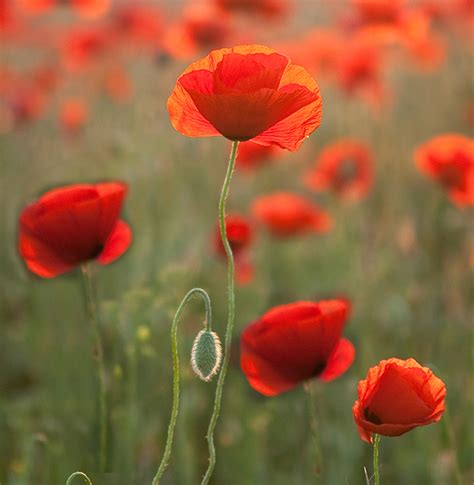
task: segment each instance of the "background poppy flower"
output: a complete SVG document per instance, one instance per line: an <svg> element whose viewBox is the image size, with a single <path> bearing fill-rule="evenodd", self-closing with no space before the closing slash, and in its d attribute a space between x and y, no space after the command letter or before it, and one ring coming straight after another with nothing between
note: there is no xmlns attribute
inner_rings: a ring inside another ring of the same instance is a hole
<svg viewBox="0 0 474 485"><path fill-rule="evenodd" d="M304 177L304 181L307 187L316 191L332 190L340 197L353 200L362 198L367 194L371 186L373 178L373 156L371 151L367 145L356 140L347 139L338 141L325 147L318 157L314 168L308 171Z"/></svg>
<svg viewBox="0 0 474 485"><path fill-rule="evenodd" d="M228 12L241 13L252 15L260 15L269 19L275 19L284 16L289 11L287 0L215 0L217 6Z"/></svg>
<svg viewBox="0 0 474 485"><path fill-rule="evenodd" d="M277 236L290 236L303 234L311 232L324 233L328 231L332 225L332 220L329 214L310 201L299 195L287 192L278 192L273 194L259 197L255 199L252 205L252 212L255 218L269 230L273 234Z"/></svg>
<svg viewBox="0 0 474 485"><path fill-rule="evenodd" d="M59 117L62 128L69 134L77 134L83 127L87 121L88 115L88 107L84 100L80 98L68 98L61 104Z"/></svg>
<svg viewBox="0 0 474 485"><path fill-rule="evenodd" d="M459 206L468 206L474 204L474 141L464 136L456 134L444 134L434 138L419 147L414 154L415 163L421 172L440 183L447 191L452 201Z"/></svg>
<svg viewBox="0 0 474 485"><path fill-rule="evenodd" d="M176 130L187 136L216 136L221 135L233 141L243 141L250 140L265 145L274 144L292 151L297 150L303 141L319 126L321 117L321 100L318 86L304 68L292 64L288 58L267 47L258 45L249 45L212 51L207 57L190 65L178 79L175 87L168 101L168 109L172 123Z"/></svg>
<svg viewBox="0 0 474 485"><path fill-rule="evenodd" d="M241 142L238 147L238 151L236 161L236 167L243 169L255 169L264 165L270 162L275 158L283 154L283 150L276 146L272 145L267 146L258 144L251 141L246 142Z"/></svg>
<svg viewBox="0 0 474 485"><path fill-rule="evenodd" d="M250 324L241 334L241 367L252 387L265 396L274 396L289 390L298 384L312 378L319 378L325 381L330 381L342 375L352 364L355 354L355 349L349 341L341 337L342 331L349 313L349 303L343 300L330 300L317 303L302 301L276 307L267 312L258 320Z"/></svg>
<svg viewBox="0 0 474 485"><path fill-rule="evenodd" d="M77 14L85 18L90 19L95 19L100 17L104 15L110 8L111 0L72 0L71 3L72 7Z"/></svg>
<svg viewBox="0 0 474 485"><path fill-rule="evenodd" d="M445 401L446 389L444 384L429 368L423 367L415 360L411 358L404 360L396 358L391 358L382 361L376 366L369 369L366 379L359 382L358 391L358 398L353 407L353 415L359 431L360 436L364 441L372 442L372 433L388 436L399 436L418 426L424 426L440 420L445 408Z"/></svg>
<svg viewBox="0 0 474 485"><path fill-rule="evenodd" d="M118 217L127 189L125 183L111 182L92 185L72 185L52 190L46 193L35 202L27 206L20 214L19 251L27 266L34 273L45 278L51 278L66 272L87 261L94 259L104 265L113 262L125 252L131 241L132 235L130 227Z"/></svg>

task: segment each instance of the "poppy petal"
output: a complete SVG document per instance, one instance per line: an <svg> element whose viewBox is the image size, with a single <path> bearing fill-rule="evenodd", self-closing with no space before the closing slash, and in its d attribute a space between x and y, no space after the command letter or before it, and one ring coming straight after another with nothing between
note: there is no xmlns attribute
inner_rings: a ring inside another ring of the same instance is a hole
<svg viewBox="0 0 474 485"><path fill-rule="evenodd" d="M326 367L319 377L326 382L332 381L347 371L354 361L355 355L355 349L353 345L349 340L342 338L328 361Z"/></svg>
<svg viewBox="0 0 474 485"><path fill-rule="evenodd" d="M97 259L100 264L106 265L118 259L128 248L132 240L132 231L128 224L121 220L118 220L116 224L105 244L104 248Z"/></svg>

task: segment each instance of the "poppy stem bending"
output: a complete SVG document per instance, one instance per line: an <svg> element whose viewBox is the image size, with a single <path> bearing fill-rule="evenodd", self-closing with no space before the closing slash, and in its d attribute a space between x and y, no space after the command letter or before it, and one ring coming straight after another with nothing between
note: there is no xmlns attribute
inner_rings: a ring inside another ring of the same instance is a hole
<svg viewBox="0 0 474 485"><path fill-rule="evenodd" d="M84 263L81 267L81 271L83 278L88 316L93 329L96 348L96 354L98 370L99 384L100 388L99 393L100 418L99 445L99 470L105 473L107 466L107 402L106 375L104 357L104 351L98 318L98 310L95 292L93 286L92 276L90 263Z"/></svg>
<svg viewBox="0 0 474 485"><path fill-rule="evenodd" d="M373 449L373 459L374 477L374 481L375 485L380 485L379 464L379 452L380 436L379 434L375 434L374 438Z"/></svg>
<svg viewBox="0 0 474 485"><path fill-rule="evenodd" d="M174 434L174 430L177 420L179 407L180 391L180 387L179 356L178 351L177 328L179 319L184 308L190 299L195 295L201 296L204 302L206 311L206 317L204 325L206 331L212 331L212 315L211 302L208 294L204 289L198 288L193 288L185 295L178 308L173 319L171 330L172 360L173 358L173 397L172 408L164 454L161 462L151 485L157 485L162 477L168 465L171 454Z"/></svg>
<svg viewBox="0 0 474 485"><path fill-rule="evenodd" d="M219 203L219 223L221 238L228 260L227 290L228 294L228 318L225 337L223 363L220 371L216 388L213 412L210 420L206 438L208 442L209 456L209 464L206 472L202 480L201 485L207 485L212 475L216 461L216 455L214 443L214 432L220 412L221 403L224 383L230 358L231 343L235 309L234 280L234 262L233 253L227 237L225 219L225 206L229 191L229 187L234 169L239 141L233 141L227 170L221 192Z"/></svg>
<svg viewBox="0 0 474 485"><path fill-rule="evenodd" d="M66 485L72 485L74 478L79 477L83 478L84 482L88 484L86 485L92 485L92 481L90 479L85 473L78 471L73 473L67 478Z"/></svg>

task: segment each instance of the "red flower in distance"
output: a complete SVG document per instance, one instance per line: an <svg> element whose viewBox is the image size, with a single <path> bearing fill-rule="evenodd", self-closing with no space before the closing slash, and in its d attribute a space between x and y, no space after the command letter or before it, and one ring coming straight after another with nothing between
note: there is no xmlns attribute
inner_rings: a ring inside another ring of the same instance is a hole
<svg viewBox="0 0 474 485"><path fill-rule="evenodd" d="M85 101L80 98L67 98L62 104L60 108L59 118L62 128L68 133L72 135L78 134L87 121L88 115L88 107Z"/></svg>
<svg viewBox="0 0 474 485"><path fill-rule="evenodd" d="M277 146L273 145L266 146L255 143L251 141L246 142L241 142L238 147L238 151L236 161L236 167L248 170L258 168L271 162L275 158L283 154L283 150Z"/></svg>
<svg viewBox="0 0 474 485"><path fill-rule="evenodd" d="M459 206L469 206L474 204L474 141L464 136L456 134L443 134L432 139L419 147L414 154L415 163L421 172L440 183L448 192L449 196L454 203Z"/></svg>
<svg viewBox="0 0 474 485"><path fill-rule="evenodd" d="M244 251L249 247L253 240L254 235L252 226L249 219L239 214L234 213L226 215L226 232L229 243L235 256ZM225 250L221 238L219 225L217 225L213 237L213 245L216 253L221 256L226 256Z"/></svg>
<svg viewBox="0 0 474 485"><path fill-rule="evenodd" d="M131 243L132 235L130 227L119 218L122 203L128 187L123 183L110 182L93 185L76 184L54 189L46 193L35 202L27 206L20 215L19 228L19 252L30 271L44 278L51 278L71 270L84 262L95 259L102 265L111 263L123 254Z"/></svg>
<svg viewBox="0 0 474 485"><path fill-rule="evenodd" d="M254 270L252 262L249 260L247 252L254 238L253 228L249 219L236 213L226 215L226 234L235 259L236 280L241 286L250 283L253 278ZM219 224L217 224L213 236L213 247L216 254L221 257L226 257L225 250L221 240Z"/></svg>
<svg viewBox="0 0 474 485"><path fill-rule="evenodd" d="M91 19L95 19L100 17L104 15L110 8L111 0L71 0L71 4L75 12L80 16L84 18Z"/></svg>
<svg viewBox="0 0 474 485"><path fill-rule="evenodd" d="M288 11L288 7L287 0L215 0L217 6L228 12L241 13L251 15L260 15L269 19L275 19L284 16Z"/></svg>
<svg viewBox="0 0 474 485"><path fill-rule="evenodd" d="M207 57L190 65L178 79L175 87L168 101L168 109L172 123L176 130L185 135L197 137L221 135L233 141L243 141L252 140L263 145L277 145L292 151L297 150L304 140L319 126L321 117L321 100L318 86L304 68L292 64L288 58L265 46L249 45L212 51Z"/></svg>
<svg viewBox="0 0 474 485"><path fill-rule="evenodd" d="M399 436L418 426L424 426L440 420L445 408L445 402L446 389L444 384L429 368L423 367L414 359L402 360L395 357L382 361L376 366L369 369L366 379L359 382L358 391L358 398L353 407L353 414L362 440L372 443L372 433L388 436Z"/></svg>
<svg viewBox="0 0 474 485"><path fill-rule="evenodd" d="M241 350L241 367L251 386L260 393L270 397L287 391L304 381L314 378L319 378L327 382L339 377L349 368L355 358L355 350L352 344L341 336L350 309L347 300L329 300L317 303L302 301L275 307L266 313L261 318L247 326L241 336L240 344Z"/></svg>
<svg viewBox="0 0 474 485"><path fill-rule="evenodd" d="M273 235L281 237L299 235L312 232L321 233L327 232L332 227L332 219L325 211L303 197L296 194L285 192L278 192L273 194L259 197L254 201L252 208L252 212L257 221L264 225Z"/></svg>
<svg viewBox="0 0 474 485"><path fill-rule="evenodd" d="M305 184L311 189L317 191L332 190L339 196L344 199L355 200L364 197L368 192L371 186L373 178L373 156L371 151L367 145L356 140L347 139L333 143L324 148L316 160L316 164L304 177Z"/></svg>

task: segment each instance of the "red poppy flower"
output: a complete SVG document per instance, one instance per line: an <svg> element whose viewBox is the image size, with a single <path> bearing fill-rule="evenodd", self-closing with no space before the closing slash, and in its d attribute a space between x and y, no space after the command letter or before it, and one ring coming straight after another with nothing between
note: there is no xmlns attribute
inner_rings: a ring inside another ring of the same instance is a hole
<svg viewBox="0 0 474 485"><path fill-rule="evenodd" d="M373 175L373 156L371 151L367 145L356 140L347 139L339 141L329 145L322 151L317 159L315 167L310 170L304 177L304 181L309 188L316 191L331 190L342 198L353 200L359 199L365 196L368 192L372 183Z"/></svg>
<svg viewBox="0 0 474 485"><path fill-rule="evenodd" d="M278 18L284 16L289 10L288 5L286 0L216 0L216 5L228 12L241 13L249 15L260 15L270 19Z"/></svg>
<svg viewBox="0 0 474 485"><path fill-rule="evenodd" d="M104 79L104 89L109 97L116 101L122 102L127 100L131 97L133 89L132 83L126 71L118 65L107 70Z"/></svg>
<svg viewBox="0 0 474 485"><path fill-rule="evenodd" d="M452 201L459 206L468 206L474 204L474 140L458 134L444 134L434 138L419 147L414 154L415 163L421 172L440 183L447 191Z"/></svg>
<svg viewBox="0 0 474 485"><path fill-rule="evenodd" d="M267 146L258 144L251 141L246 142L241 142L238 147L238 151L236 161L236 167L248 170L258 168L270 162L275 158L282 155L283 150L276 146L272 145Z"/></svg>
<svg viewBox="0 0 474 485"><path fill-rule="evenodd" d="M246 217L236 213L226 215L226 232L228 240L234 255L237 255L248 248L253 240L254 235L251 223ZM226 256L225 250L221 240L219 224L218 223L214 231L213 242L214 249L219 256Z"/></svg>
<svg viewBox="0 0 474 485"><path fill-rule="evenodd" d="M56 0L17 0L18 5L24 13L32 15L36 15L45 13L56 5Z"/></svg>
<svg viewBox="0 0 474 485"><path fill-rule="evenodd" d="M165 51L175 58L188 58L201 51L207 51L226 44L231 34L230 17L224 12L209 5L204 5L198 4L185 9L180 22L170 27L165 36L164 45Z"/></svg>
<svg viewBox="0 0 474 485"><path fill-rule="evenodd" d="M68 133L74 135L78 133L83 127L87 121L88 115L88 107L84 100L80 98L68 98L61 104L59 117L62 128Z"/></svg>
<svg viewBox="0 0 474 485"><path fill-rule="evenodd" d="M284 192L279 192L270 195L258 197L254 202L252 206L252 212L255 218L267 228L273 235L283 237L304 234L312 232L321 233L327 232L332 227L332 219L325 211L303 197L296 194Z"/></svg>
<svg viewBox="0 0 474 485"><path fill-rule="evenodd" d="M49 191L22 211L19 224L19 251L27 266L34 273L45 278L51 278L66 272L87 261L95 259L103 265L113 262L125 252L131 242L132 234L128 225L119 218L121 208L127 189L126 184L115 182L92 185L71 185Z"/></svg>
<svg viewBox="0 0 474 485"><path fill-rule="evenodd" d="M396 23L402 13L406 3L406 0L352 0L352 4L354 5L363 21L373 23Z"/></svg>
<svg viewBox="0 0 474 485"><path fill-rule="evenodd" d="M125 37L137 44L144 46L148 46L155 48L160 44L163 29L162 26L162 15L160 10L151 5L138 3L125 4L116 10L114 21L117 32L122 40Z"/></svg>
<svg viewBox="0 0 474 485"><path fill-rule="evenodd" d="M240 342L241 354L241 367L250 385L257 391L267 396L274 396L287 391L303 381L314 378L319 378L327 382L339 377L349 368L355 358L355 349L349 341L341 337L342 331L349 313L349 302L342 300L330 300L317 303L302 301L273 308L256 321L250 324L242 333Z"/></svg>
<svg viewBox="0 0 474 485"><path fill-rule="evenodd" d="M93 63L104 57L111 45L111 39L109 33L102 28L92 27L83 27L77 29L69 30L64 40L62 45L64 61L66 67L73 70L87 68Z"/></svg>
<svg viewBox="0 0 474 485"><path fill-rule="evenodd" d="M320 124L321 112L321 100L318 86L304 68L292 64L288 58L265 46L251 45L213 51L205 58L190 65L179 78L173 92L168 101L168 108L173 126L181 133L188 136L223 136L234 141L252 140L263 145L277 145L292 151L298 149L301 144Z"/></svg>
<svg viewBox="0 0 474 485"><path fill-rule="evenodd" d="M414 359L402 360L395 357L382 361L376 366L369 369L366 379L359 382L358 391L358 398L353 407L353 414L362 440L372 443L372 433L388 436L399 436L416 427L427 425L440 420L445 408L445 401L446 389L444 384L429 368L423 367Z"/></svg>
<svg viewBox="0 0 474 485"><path fill-rule="evenodd" d="M73 8L76 13L84 18L93 19L103 16L110 8L111 0L72 0L71 3Z"/></svg>
<svg viewBox="0 0 474 485"><path fill-rule="evenodd" d="M235 259L236 280L240 285L244 285L250 283L254 275L253 265L249 259L247 252L254 238L253 228L249 219L237 213L233 213L226 216L226 234ZM213 248L217 255L221 257L226 257L225 250L221 240L219 224L217 224L213 235Z"/></svg>

